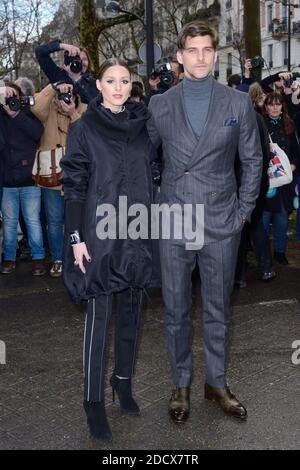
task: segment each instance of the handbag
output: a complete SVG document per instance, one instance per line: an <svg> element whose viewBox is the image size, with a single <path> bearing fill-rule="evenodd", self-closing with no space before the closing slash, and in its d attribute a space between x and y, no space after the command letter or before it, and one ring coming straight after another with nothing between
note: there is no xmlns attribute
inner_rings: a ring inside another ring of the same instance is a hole
<svg viewBox="0 0 300 470"><path fill-rule="evenodd" d="M269 188L274 188L282 186L291 183L293 179L292 171L289 159L285 152L280 148L280 146L272 141L271 136L269 136L270 140L270 144L271 158L268 169L269 183Z"/></svg>
<svg viewBox="0 0 300 470"><path fill-rule="evenodd" d="M59 180L62 175L62 170L60 166L60 162L64 155L64 148L60 146L54 149L43 151L37 151L32 171L32 177L36 184L43 187L56 187L61 184Z"/></svg>

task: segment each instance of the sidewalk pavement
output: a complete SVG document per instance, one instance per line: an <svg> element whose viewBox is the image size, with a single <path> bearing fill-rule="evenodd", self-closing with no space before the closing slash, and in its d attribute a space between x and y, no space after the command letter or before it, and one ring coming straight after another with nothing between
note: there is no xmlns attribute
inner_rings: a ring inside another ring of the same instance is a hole
<svg viewBox="0 0 300 470"><path fill-rule="evenodd" d="M256 271L249 272L248 288L234 292L233 305L230 359L228 376L231 389L247 407L249 416L245 423L225 416L217 406L203 399L204 377L201 314L201 306L198 293L199 286L194 286L192 318L194 325L193 347L194 361L194 375L191 397L191 414L188 422L179 428L168 420L167 405L172 385L165 345L161 292L153 291L146 303L133 392L142 410L140 417L122 415L117 405L112 403L111 389L107 385L106 394L107 411L113 434L113 442L108 445L92 440L89 436L82 404L82 349L85 308L76 306L70 301L60 279L53 279L48 275L37 279L30 275L31 265L27 262L19 263L16 275L0 276L0 340L6 345L6 364L0 365L0 449L143 449L147 450L232 449L300 449L300 408L299 404L300 364L293 364L292 358L300 360L300 355L291 345L300 338L300 245L290 244L289 253L290 265L286 267L275 266L279 276L270 283L265 284L258 280ZM113 367L113 320L110 331L107 383Z"/></svg>

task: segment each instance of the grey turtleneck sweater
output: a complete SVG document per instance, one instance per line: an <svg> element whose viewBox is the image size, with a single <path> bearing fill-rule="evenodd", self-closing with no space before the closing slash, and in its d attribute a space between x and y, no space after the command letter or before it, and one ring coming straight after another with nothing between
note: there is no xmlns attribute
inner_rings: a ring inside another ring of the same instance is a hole
<svg viewBox="0 0 300 470"><path fill-rule="evenodd" d="M195 80L185 77L183 81L183 92L185 109L191 126L198 138L200 137L207 118L213 84L213 79L212 75L209 75L203 79Z"/></svg>

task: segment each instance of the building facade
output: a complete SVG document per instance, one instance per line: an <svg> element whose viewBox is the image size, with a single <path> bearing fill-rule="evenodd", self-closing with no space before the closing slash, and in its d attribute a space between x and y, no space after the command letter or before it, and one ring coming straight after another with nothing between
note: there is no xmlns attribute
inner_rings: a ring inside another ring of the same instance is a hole
<svg viewBox="0 0 300 470"><path fill-rule="evenodd" d="M241 72L241 64L244 58L243 34L244 12L244 0L190 0L186 2L180 2L173 0L153 0L154 37L161 49L161 55L160 62L167 61L176 54L176 37L183 24L194 18L207 19L218 29L220 37L219 58L215 68L215 77L222 83L226 83L229 75ZM263 76L287 69L288 55L288 8L285 0L261 0L261 19L262 56L266 64L263 70ZM99 37L99 46L100 62L113 55L123 56L132 66L140 61L138 51L145 34L141 21L135 21L110 28ZM59 38L68 43L78 44L79 38L78 26L79 18L79 6L77 0L70 0L67 5L62 1L53 21L43 29L41 42L47 42L55 38ZM300 71L300 38L300 0L291 0L291 34L290 38L291 48L291 70ZM45 78L41 73L35 61L33 53L35 44L30 44L25 52L21 74L27 74L42 86L45 82ZM137 6L141 4L140 0L125 0L120 2L121 7L132 12L136 11ZM103 18L107 17L106 7L109 0L97 0L98 16ZM62 54L56 54L53 58L59 62L62 58ZM294 7L298 1L299 8Z"/></svg>
<svg viewBox="0 0 300 470"><path fill-rule="evenodd" d="M262 72L263 77L282 71L287 70L288 60L288 6L286 1L261 0L260 12L262 50L262 56L265 61L265 66ZM237 73L241 73L239 47L239 41L242 42L243 34L244 0L220 0L221 8L221 17L219 26L220 38L219 61L219 66L217 66L220 81L226 83L228 75ZM291 70L300 72L300 2L291 0L291 6L290 12L291 20L291 34L290 38L291 48Z"/></svg>

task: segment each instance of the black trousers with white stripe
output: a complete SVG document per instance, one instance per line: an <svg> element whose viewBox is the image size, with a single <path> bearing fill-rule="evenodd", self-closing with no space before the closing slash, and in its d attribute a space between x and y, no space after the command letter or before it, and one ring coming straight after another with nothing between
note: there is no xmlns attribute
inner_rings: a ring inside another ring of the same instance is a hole
<svg viewBox="0 0 300 470"><path fill-rule="evenodd" d="M111 318L113 295L104 295L89 300L85 326L84 343L84 399L93 402L98 402L104 399L105 354L109 322ZM115 374L121 377L130 377L133 375L135 362L143 292L141 289L127 289L119 293L115 294L117 302L117 310L115 330Z"/></svg>

